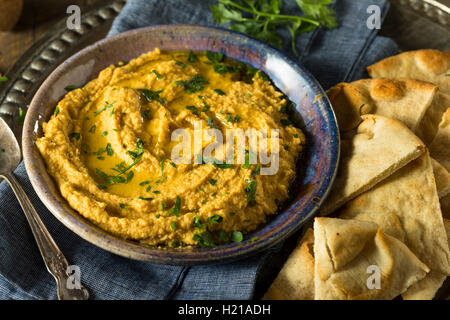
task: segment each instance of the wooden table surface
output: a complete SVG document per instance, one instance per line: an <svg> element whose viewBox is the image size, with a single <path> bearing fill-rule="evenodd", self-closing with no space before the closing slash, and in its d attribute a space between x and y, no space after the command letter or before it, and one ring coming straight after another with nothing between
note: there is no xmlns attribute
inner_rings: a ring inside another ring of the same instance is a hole
<svg viewBox="0 0 450 320"><path fill-rule="evenodd" d="M67 7L72 4L79 5L82 13L87 11L94 6L106 0L24 0L24 5L22 15L18 23L12 31L8 32L0 32L0 74L5 73L24 52L50 28L57 22L65 16L69 16L66 12Z"/></svg>

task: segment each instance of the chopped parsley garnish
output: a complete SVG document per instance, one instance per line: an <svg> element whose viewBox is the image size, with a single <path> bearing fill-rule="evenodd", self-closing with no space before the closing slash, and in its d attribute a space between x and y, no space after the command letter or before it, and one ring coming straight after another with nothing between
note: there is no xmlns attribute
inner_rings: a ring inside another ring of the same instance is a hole
<svg viewBox="0 0 450 320"><path fill-rule="evenodd" d="M156 190L155 189L152 193L156 194L160 194L160 191Z"/></svg>
<svg viewBox="0 0 450 320"><path fill-rule="evenodd" d="M170 165L175 168L177 168L177 166L174 162L170 162Z"/></svg>
<svg viewBox="0 0 450 320"><path fill-rule="evenodd" d="M147 198L140 196L139 197L140 200L148 201L152 201L154 199L152 198Z"/></svg>
<svg viewBox="0 0 450 320"><path fill-rule="evenodd" d="M163 177L164 171L164 167L165 157L163 157L160 162L160 179L155 182L158 183L162 183L164 180L164 175Z"/></svg>
<svg viewBox="0 0 450 320"><path fill-rule="evenodd" d="M149 192L151 190L151 186L149 186L146 188L146 192Z"/></svg>
<svg viewBox="0 0 450 320"><path fill-rule="evenodd" d="M256 237L254 237L250 239L249 238L249 242L254 242L258 240L260 238Z"/></svg>
<svg viewBox="0 0 450 320"><path fill-rule="evenodd" d="M198 57L193 53L195 52L190 51L189 53L188 60L189 62L194 63L199 61Z"/></svg>
<svg viewBox="0 0 450 320"><path fill-rule="evenodd" d="M182 69L185 69L187 65L184 63L180 61L175 60L176 65L180 66Z"/></svg>
<svg viewBox="0 0 450 320"><path fill-rule="evenodd" d="M111 103L111 104L106 101L105 102L106 105L102 108L98 110L94 113L95 115L96 116L103 112L104 111L108 109L114 108L113 107L114 103Z"/></svg>
<svg viewBox="0 0 450 320"><path fill-rule="evenodd" d="M163 200L161 203L161 211L165 211L165 203Z"/></svg>
<svg viewBox="0 0 450 320"><path fill-rule="evenodd" d="M214 89L215 92L220 95L225 95L225 92L220 89Z"/></svg>
<svg viewBox="0 0 450 320"><path fill-rule="evenodd" d="M206 51L205 54L208 59L212 62L214 63L218 63L222 61L224 57L223 53L217 52Z"/></svg>
<svg viewBox="0 0 450 320"><path fill-rule="evenodd" d="M69 85L70 86L66 86L64 89L67 91L71 91L82 88L84 86Z"/></svg>
<svg viewBox="0 0 450 320"><path fill-rule="evenodd" d="M178 196L177 196L174 207L168 211L169 215L173 215L172 214L178 217L180 212L181 202L181 198Z"/></svg>
<svg viewBox="0 0 450 320"><path fill-rule="evenodd" d="M216 245L214 240L213 236L209 230L207 230L202 233L198 233L198 232L194 234L193 240L198 242L199 246L204 248L207 247L212 247Z"/></svg>
<svg viewBox="0 0 450 320"><path fill-rule="evenodd" d="M217 168L223 169L232 168L233 166L233 164L222 163L218 163L214 162L213 165Z"/></svg>
<svg viewBox="0 0 450 320"><path fill-rule="evenodd" d="M54 115L55 117L59 115L58 114L60 113L60 108L57 106L55 109Z"/></svg>
<svg viewBox="0 0 450 320"><path fill-rule="evenodd" d="M148 180L147 180L145 181L144 181L138 184L141 186L144 186L149 184L152 182Z"/></svg>
<svg viewBox="0 0 450 320"><path fill-rule="evenodd" d="M120 208L124 209L128 208L127 207L125 204L121 203L119 203Z"/></svg>
<svg viewBox="0 0 450 320"><path fill-rule="evenodd" d="M238 231L232 231L231 236L231 240L234 242L242 242L243 240L243 236L242 232Z"/></svg>
<svg viewBox="0 0 450 320"><path fill-rule="evenodd" d="M163 89L161 90L156 91L152 91L148 89L144 89L140 88L142 89L136 89L143 94L146 99L150 102L156 100L161 103L163 103L166 101L165 99L160 97L160 95L163 91Z"/></svg>
<svg viewBox="0 0 450 320"><path fill-rule="evenodd" d="M151 118L150 117L150 110L148 109L146 110L142 110L141 113L142 118L147 119Z"/></svg>
<svg viewBox="0 0 450 320"><path fill-rule="evenodd" d="M232 66L230 66L223 64L215 64L213 67L214 71L218 73L224 75L222 74L229 73L237 73L236 69Z"/></svg>
<svg viewBox="0 0 450 320"><path fill-rule="evenodd" d="M108 188L107 187L103 185L99 184L97 186L100 190L104 190Z"/></svg>
<svg viewBox="0 0 450 320"><path fill-rule="evenodd" d="M162 79L163 77L164 76L160 74L155 70L154 69L151 71L154 75L155 73L156 78L158 79Z"/></svg>
<svg viewBox="0 0 450 320"><path fill-rule="evenodd" d="M23 125L25 119L26 111L20 107L19 110L19 114L18 123L21 125Z"/></svg>
<svg viewBox="0 0 450 320"><path fill-rule="evenodd" d="M288 119L281 119L280 121L284 126L288 126L292 124L292 122Z"/></svg>
<svg viewBox="0 0 450 320"><path fill-rule="evenodd" d="M69 134L69 138L72 139L76 139L74 140L79 141L81 137L81 134L77 132L72 132L74 133Z"/></svg>
<svg viewBox="0 0 450 320"><path fill-rule="evenodd" d="M94 125L90 127L89 132L90 133L94 133L96 130L96 125Z"/></svg>
<svg viewBox="0 0 450 320"><path fill-rule="evenodd" d="M212 179L209 179L210 184L214 186L216 184L217 180L210 178Z"/></svg>
<svg viewBox="0 0 450 320"><path fill-rule="evenodd" d="M195 216L197 217L194 217L193 223L193 227L200 228L198 229L203 229L204 227L203 222L202 224L201 217L199 216Z"/></svg>
<svg viewBox="0 0 450 320"><path fill-rule="evenodd" d="M9 78L7 76L3 76L1 77L0 78L0 82L5 82L9 81Z"/></svg>
<svg viewBox="0 0 450 320"><path fill-rule="evenodd" d="M249 179L246 181L248 182L248 186L245 189L246 194L247 192L247 197L248 203L251 207L252 206L255 204L255 200L257 187L257 182Z"/></svg>
<svg viewBox="0 0 450 320"><path fill-rule="evenodd" d="M143 146L144 146L144 142L140 139L138 138L136 143L137 147L136 146L136 151L127 151L127 152L133 160L139 159L138 158L142 155L144 151Z"/></svg>
<svg viewBox="0 0 450 320"><path fill-rule="evenodd" d="M172 230L176 230L177 226L177 225L175 221L171 223L171 228Z"/></svg>
<svg viewBox="0 0 450 320"><path fill-rule="evenodd" d="M175 81L175 84L185 89L186 93L190 94L199 91L203 90L205 85L210 83L201 75L199 74L195 75L193 75L190 80Z"/></svg>
<svg viewBox="0 0 450 320"><path fill-rule="evenodd" d="M203 105L202 112L206 112L210 110L210 106L205 102L203 100Z"/></svg>
<svg viewBox="0 0 450 320"><path fill-rule="evenodd" d="M109 142L106 146L106 151L108 156L113 156L114 154L114 152L112 148L110 143Z"/></svg>
<svg viewBox="0 0 450 320"><path fill-rule="evenodd" d="M198 109L194 106L186 106L186 109L191 110L194 115L199 116L199 114Z"/></svg>
<svg viewBox="0 0 450 320"><path fill-rule="evenodd" d="M215 215L213 216L212 216L208 219L210 223L215 224L221 223L223 221L223 217L219 215Z"/></svg>
<svg viewBox="0 0 450 320"><path fill-rule="evenodd" d="M104 137L108 135L108 131L104 131L102 134L103 137L104 135Z"/></svg>

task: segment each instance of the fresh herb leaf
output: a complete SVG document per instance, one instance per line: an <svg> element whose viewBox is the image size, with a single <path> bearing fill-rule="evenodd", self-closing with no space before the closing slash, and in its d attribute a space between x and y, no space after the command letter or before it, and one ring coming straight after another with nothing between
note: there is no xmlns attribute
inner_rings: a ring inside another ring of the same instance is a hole
<svg viewBox="0 0 450 320"><path fill-rule="evenodd" d="M154 69L151 71L154 75L155 73L156 78L158 79L162 79L163 77L164 76L160 74L155 70Z"/></svg>
<svg viewBox="0 0 450 320"><path fill-rule="evenodd" d="M69 138L72 139L76 139L74 140L79 141L81 137L81 134L77 132L72 132L74 133L69 134Z"/></svg>
<svg viewBox="0 0 450 320"><path fill-rule="evenodd" d="M140 196L139 195L139 199L146 201L151 201L154 199L152 198L147 198Z"/></svg>
<svg viewBox="0 0 450 320"><path fill-rule="evenodd" d="M220 24L227 24L230 29L248 34L278 47L282 46L282 40L276 30L281 27L286 27L290 33L292 51L298 56L295 45L296 36L300 33L311 31L321 26L332 28L337 26L335 17L335 13L330 7L332 0L296 0L297 4L305 14L305 17L281 14L282 0L218 0L218 4L211 7L214 19Z"/></svg>
<svg viewBox="0 0 450 320"><path fill-rule="evenodd" d="M161 90L156 91L152 91L148 89L144 89L143 88L139 89L136 89L143 94L146 99L150 102L156 100L161 103L165 103L165 99L160 97L160 95L163 91L163 89Z"/></svg>
<svg viewBox="0 0 450 320"><path fill-rule="evenodd" d="M57 106L55 109L54 115L55 117L59 115L58 114L60 113L60 108Z"/></svg>
<svg viewBox="0 0 450 320"><path fill-rule="evenodd" d="M245 189L246 194L247 192L247 197L248 203L251 207L252 206L255 204L255 200L257 187L257 182L249 179L247 181L248 185Z"/></svg>
<svg viewBox="0 0 450 320"><path fill-rule="evenodd" d="M223 217L219 215L214 215L212 216L207 220L211 223L214 224L222 223L221 222L223 221Z"/></svg>
<svg viewBox="0 0 450 320"><path fill-rule="evenodd" d="M175 221L171 223L171 228L172 230L176 230L177 226L177 225Z"/></svg>
<svg viewBox="0 0 450 320"><path fill-rule="evenodd" d="M210 184L214 186L216 184L217 180L210 178L212 179L209 179Z"/></svg>
<svg viewBox="0 0 450 320"><path fill-rule="evenodd" d="M26 111L20 107L19 109L19 113L18 122L21 126L22 124L23 126L25 118L26 114Z"/></svg>
<svg viewBox="0 0 450 320"><path fill-rule="evenodd" d="M114 154L114 152L112 148L110 143L107 143L106 147L106 151L108 156L113 156Z"/></svg>
<svg viewBox="0 0 450 320"><path fill-rule="evenodd" d="M183 69L185 69L187 65L184 63L180 61L175 60L175 63Z"/></svg>
<svg viewBox="0 0 450 320"><path fill-rule="evenodd" d="M186 93L190 94L199 91L203 90L205 85L210 83L201 75L199 74L195 75L193 75L190 80L175 81L175 84L185 89Z"/></svg>
<svg viewBox="0 0 450 320"><path fill-rule="evenodd" d="M225 95L225 92L220 89L214 89L215 92L220 95Z"/></svg>
<svg viewBox="0 0 450 320"><path fill-rule="evenodd" d="M181 198L178 196L177 196L174 207L168 211L169 215L173 215L172 214L178 217L180 212L181 202Z"/></svg>
<svg viewBox="0 0 450 320"><path fill-rule="evenodd" d="M5 82L9 81L9 78L7 76L3 76L1 77L0 78L0 82Z"/></svg>
<svg viewBox="0 0 450 320"><path fill-rule="evenodd" d="M113 108L114 103L111 103L111 104L106 101L105 103L106 105L102 108L98 110L94 113L95 115L96 116L103 112L104 111L108 109Z"/></svg>
<svg viewBox="0 0 450 320"><path fill-rule="evenodd" d="M188 60L189 62L194 63L199 61L198 57L193 53L195 52L190 51L189 53Z"/></svg>
<svg viewBox="0 0 450 320"><path fill-rule="evenodd" d="M194 115L199 116L199 114L198 109L194 106L186 106L186 109L191 110Z"/></svg>
<svg viewBox="0 0 450 320"><path fill-rule="evenodd" d="M71 91L82 88L84 86L69 85L70 86L66 86L64 89L67 91Z"/></svg>
<svg viewBox="0 0 450 320"><path fill-rule="evenodd" d="M217 52L206 51L205 54L208 59L212 62L214 63L218 63L222 61L224 57L223 53Z"/></svg>

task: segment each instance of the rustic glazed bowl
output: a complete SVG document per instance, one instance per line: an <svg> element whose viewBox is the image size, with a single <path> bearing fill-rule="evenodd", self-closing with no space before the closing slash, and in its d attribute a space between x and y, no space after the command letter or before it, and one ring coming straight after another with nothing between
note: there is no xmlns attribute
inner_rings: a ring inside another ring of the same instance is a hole
<svg viewBox="0 0 450 320"><path fill-rule="evenodd" d="M315 214L331 188L338 166L340 142L335 116L324 91L307 70L278 50L262 42L239 33L223 29L190 25L163 25L129 31L100 41L84 49L67 60L52 72L37 92L31 103L24 123L23 140L23 150L26 169L32 184L39 197L56 218L78 235L99 247L125 257L157 263L180 265L187 265L224 262L243 258L275 245L291 235ZM45 164L35 145L35 140L42 135L42 124L49 119L57 103L67 92L63 89L69 85L82 85L96 77L101 70L120 61L128 61L155 48L166 50L183 50L223 52L226 56L249 64L264 71L279 89L285 93L297 106L296 114L300 117L302 130L306 134L307 144L298 165L297 177L292 186L292 199L287 202L277 215L256 231L246 236L243 242L223 245L212 248L184 249L167 248L161 249L121 239L105 232L71 209L65 199L61 197L56 185L47 172Z"/></svg>

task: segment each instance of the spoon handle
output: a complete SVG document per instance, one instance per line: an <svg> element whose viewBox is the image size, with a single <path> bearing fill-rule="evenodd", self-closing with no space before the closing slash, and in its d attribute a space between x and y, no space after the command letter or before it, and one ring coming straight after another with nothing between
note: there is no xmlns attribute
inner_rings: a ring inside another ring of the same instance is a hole
<svg viewBox="0 0 450 320"><path fill-rule="evenodd" d="M85 300L89 298L89 294L86 288L80 283L73 284L68 273L68 262L58 247L40 218L28 197L15 176L11 173L1 175L7 180L16 196L25 214L37 243L45 264L48 270L53 276L57 283L57 291L58 299L63 300Z"/></svg>

